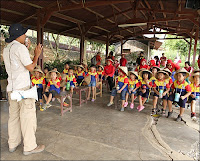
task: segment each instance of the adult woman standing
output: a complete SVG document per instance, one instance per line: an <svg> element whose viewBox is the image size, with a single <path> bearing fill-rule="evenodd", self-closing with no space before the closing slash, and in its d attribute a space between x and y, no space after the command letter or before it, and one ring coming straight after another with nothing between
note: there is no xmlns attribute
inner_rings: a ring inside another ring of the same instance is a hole
<svg viewBox="0 0 200 161"><path fill-rule="evenodd" d="M110 91L112 91L113 86L114 88L113 76L114 78L115 67L113 65L113 60L111 59L107 59L107 65L104 67L105 77L108 81L109 87L110 87Z"/></svg>

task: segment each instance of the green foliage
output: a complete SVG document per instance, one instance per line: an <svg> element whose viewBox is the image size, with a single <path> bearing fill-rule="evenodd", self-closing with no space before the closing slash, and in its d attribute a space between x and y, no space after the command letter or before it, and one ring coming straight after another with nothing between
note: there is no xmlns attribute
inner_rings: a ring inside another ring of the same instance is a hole
<svg viewBox="0 0 200 161"><path fill-rule="evenodd" d="M75 65L79 64L79 60L75 61L68 60L70 59L63 61L61 61L57 59L55 61L51 62L44 62L44 67L48 67L50 71L51 70L55 68L57 68L58 71L61 72L63 71L65 64L66 63L68 63L72 69L74 64Z"/></svg>
<svg viewBox="0 0 200 161"><path fill-rule="evenodd" d="M5 79L9 78L8 77L8 75L6 71L5 66L6 65L2 64L0 66L0 80Z"/></svg>
<svg viewBox="0 0 200 161"><path fill-rule="evenodd" d="M8 30L8 26L1 25L0 28L0 33L4 38L8 38L8 33L7 35Z"/></svg>

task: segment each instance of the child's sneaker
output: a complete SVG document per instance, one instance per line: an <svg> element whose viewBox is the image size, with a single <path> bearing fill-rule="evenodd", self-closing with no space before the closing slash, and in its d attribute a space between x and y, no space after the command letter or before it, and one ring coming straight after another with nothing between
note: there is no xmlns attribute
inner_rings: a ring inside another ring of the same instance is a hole
<svg viewBox="0 0 200 161"><path fill-rule="evenodd" d="M138 111L140 108L140 104L137 108Z"/></svg>
<svg viewBox="0 0 200 161"><path fill-rule="evenodd" d="M174 102L175 107L179 108L181 106L177 105L179 104L175 102L175 104Z"/></svg>
<svg viewBox="0 0 200 161"><path fill-rule="evenodd" d="M131 110L132 109L134 108L134 104L132 102L130 105Z"/></svg>
<svg viewBox="0 0 200 161"><path fill-rule="evenodd" d="M128 103L129 102L125 102L124 105L124 107L127 107Z"/></svg>
<svg viewBox="0 0 200 161"><path fill-rule="evenodd" d="M68 106L70 105L65 102L63 102L63 106L67 107Z"/></svg>
<svg viewBox="0 0 200 161"><path fill-rule="evenodd" d="M166 114L166 110L162 109L161 112L162 110L162 115L165 116Z"/></svg>
<svg viewBox="0 0 200 161"><path fill-rule="evenodd" d="M196 115L193 111L191 114L191 119L196 119Z"/></svg>
<svg viewBox="0 0 200 161"><path fill-rule="evenodd" d="M161 107L163 105L163 101L161 99L160 103Z"/></svg>
<svg viewBox="0 0 200 161"><path fill-rule="evenodd" d="M109 102L107 105L108 107L114 104L113 102Z"/></svg>
<svg viewBox="0 0 200 161"><path fill-rule="evenodd" d="M43 111L47 109L47 104L45 104L41 107L40 111Z"/></svg>
<svg viewBox="0 0 200 161"><path fill-rule="evenodd" d="M51 104L46 104L46 108L48 108L52 106Z"/></svg>
<svg viewBox="0 0 200 161"><path fill-rule="evenodd" d="M168 113L167 118L171 117L173 112L173 111L169 112Z"/></svg>
<svg viewBox="0 0 200 161"><path fill-rule="evenodd" d="M155 108L152 109L152 114L150 115L155 115L157 112Z"/></svg>
<svg viewBox="0 0 200 161"><path fill-rule="evenodd" d="M145 107L144 106L140 106L138 110L139 112L143 110Z"/></svg>
<svg viewBox="0 0 200 161"><path fill-rule="evenodd" d="M179 114L178 117L176 119L177 122L182 121L182 118Z"/></svg>
<svg viewBox="0 0 200 161"><path fill-rule="evenodd" d="M122 113L124 111L124 107L122 107L121 110Z"/></svg>
<svg viewBox="0 0 200 161"><path fill-rule="evenodd" d="M146 101L147 104L149 101L149 97Z"/></svg>

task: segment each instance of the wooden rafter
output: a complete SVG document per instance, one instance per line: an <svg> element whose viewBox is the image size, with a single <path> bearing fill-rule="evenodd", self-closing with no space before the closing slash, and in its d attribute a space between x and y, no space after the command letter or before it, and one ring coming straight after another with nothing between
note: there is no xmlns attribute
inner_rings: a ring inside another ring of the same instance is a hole
<svg viewBox="0 0 200 161"><path fill-rule="evenodd" d="M163 5L162 0L159 0L159 2L161 10L164 10L164 6ZM166 13L163 12L164 19L165 18L167 17ZM168 25L168 22L166 22L166 25Z"/></svg>

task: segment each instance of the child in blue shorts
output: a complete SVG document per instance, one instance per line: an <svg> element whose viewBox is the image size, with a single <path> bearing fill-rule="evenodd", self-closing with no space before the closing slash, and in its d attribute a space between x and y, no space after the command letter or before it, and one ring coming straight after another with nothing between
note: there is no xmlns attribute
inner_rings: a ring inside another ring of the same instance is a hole
<svg viewBox="0 0 200 161"><path fill-rule="evenodd" d="M169 81L167 80L169 77L168 73L162 70L160 72L159 70L155 76L156 79L154 83L153 84L154 97L153 98L153 104L152 115L156 114L157 110L156 112L156 107L158 99L159 98L163 99L163 105L162 114L165 115L166 111L168 95L167 95L170 89Z"/></svg>
<svg viewBox="0 0 200 161"><path fill-rule="evenodd" d="M96 71L96 66L95 65L91 65L90 70L87 74L86 76L90 76L91 78L91 80L88 86L89 86L89 88L87 100L90 100L91 89L92 87L92 100L90 101L94 102L95 101L95 97L96 85L98 77L98 75Z"/></svg>
<svg viewBox="0 0 200 161"><path fill-rule="evenodd" d="M169 96L168 101L169 110L168 115L167 117L169 118L172 114L173 112L172 107L172 103L173 101L177 102L177 103L180 107L180 113L177 118L176 121L182 121L182 117L184 112L186 101L187 103L187 99L191 93L191 88L189 84L187 83L185 79L189 76L189 73L183 68L177 71L174 76L175 80L172 85L172 87L171 85L172 91Z"/></svg>
<svg viewBox="0 0 200 161"><path fill-rule="evenodd" d="M140 85L140 89L138 93L139 97L139 106L137 108L139 112L143 110L145 108L144 105L146 101L149 97L150 93L150 90L152 86L152 81L150 80L152 76L152 75L151 71L144 69L146 70L142 70L139 72L140 78L141 76Z"/></svg>
<svg viewBox="0 0 200 161"><path fill-rule="evenodd" d="M137 72L133 71L129 71L129 75L128 86L128 90L126 95L126 99L124 105L124 107L127 107L128 103L128 98L130 94L131 98L131 102L130 107L132 109L134 108L134 104L135 96L137 92L137 88L138 89L140 85L138 80L138 76Z"/></svg>
<svg viewBox="0 0 200 161"><path fill-rule="evenodd" d="M118 73L119 75L117 78L116 84L116 88L113 88L112 92L111 93L110 102L106 105L109 106L110 106L114 104L113 102L114 98L117 94L118 93L122 94L121 95L122 104L121 111L124 111L124 106L127 90L128 92L128 79L127 74L128 76L128 71L127 67L122 66L124 67L119 67Z"/></svg>

